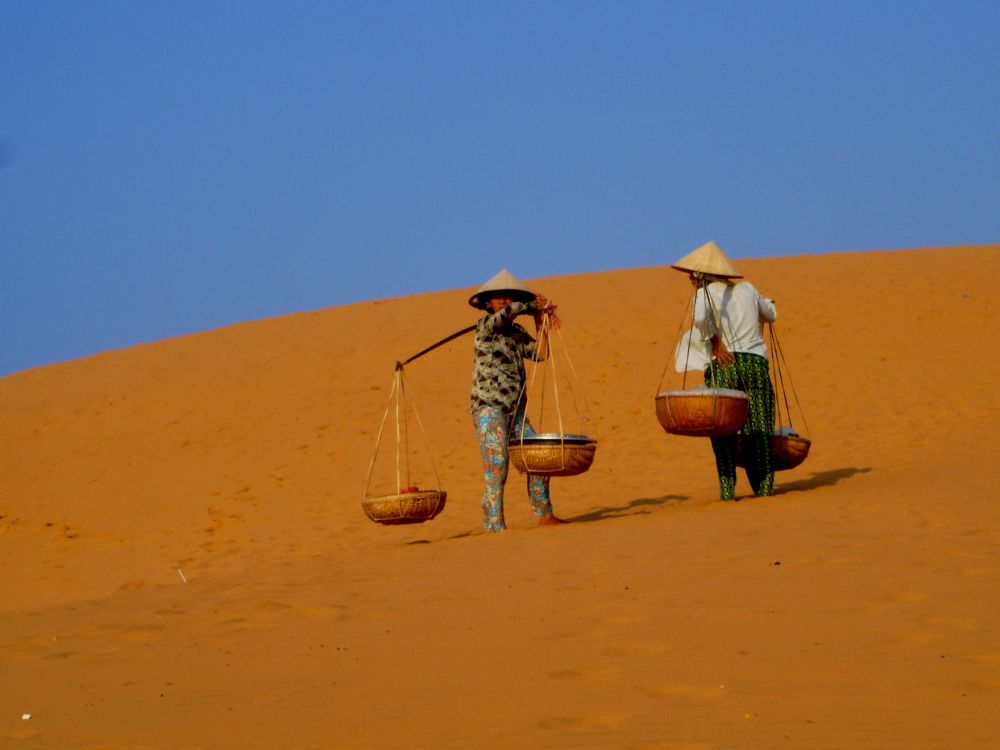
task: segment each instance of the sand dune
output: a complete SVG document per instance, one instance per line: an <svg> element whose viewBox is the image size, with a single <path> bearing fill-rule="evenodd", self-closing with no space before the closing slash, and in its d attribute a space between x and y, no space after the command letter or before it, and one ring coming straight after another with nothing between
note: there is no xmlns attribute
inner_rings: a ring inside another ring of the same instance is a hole
<svg viewBox="0 0 1000 750"><path fill-rule="evenodd" d="M764 748L992 748L1000 742L1000 616L995 438L999 366L991 331L996 310L988 285L1000 269L1000 245L743 260L738 267L780 306L777 329L814 446L804 465L779 474L775 498L754 500L741 476L738 503L719 503L708 440L667 435L655 420L652 400L671 355L690 292L686 278L668 266L537 279L530 284L561 304L563 342L589 406L586 430L600 440L595 465L584 475L553 480L554 504L570 526L535 530L519 474L507 484L507 534L481 534L479 460L467 408L471 339L458 340L406 366L407 393L417 405L449 505L430 523L387 528L367 520L359 505L396 362L476 318L464 289L352 305L243 324L28 371L0 379L0 665L0 746L19 748Z"/></svg>

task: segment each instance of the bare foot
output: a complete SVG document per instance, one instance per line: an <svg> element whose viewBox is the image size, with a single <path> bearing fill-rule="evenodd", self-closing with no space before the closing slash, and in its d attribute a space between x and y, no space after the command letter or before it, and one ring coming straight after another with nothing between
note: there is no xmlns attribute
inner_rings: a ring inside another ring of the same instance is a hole
<svg viewBox="0 0 1000 750"><path fill-rule="evenodd" d="M570 522L559 518L550 513L538 517L539 518L537 526L556 525L562 525Z"/></svg>

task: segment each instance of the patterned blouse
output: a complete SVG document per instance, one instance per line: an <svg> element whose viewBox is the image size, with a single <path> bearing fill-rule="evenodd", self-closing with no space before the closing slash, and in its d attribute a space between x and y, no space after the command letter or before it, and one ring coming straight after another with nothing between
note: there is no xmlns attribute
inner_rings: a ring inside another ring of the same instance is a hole
<svg viewBox="0 0 1000 750"><path fill-rule="evenodd" d="M517 315L538 311L536 302L515 301L495 313L488 314L478 321L474 344L475 350L470 408L474 411L484 406L496 406L508 413L512 413L520 395L525 379L524 359L535 357L537 350L537 343L523 327L513 321Z"/></svg>

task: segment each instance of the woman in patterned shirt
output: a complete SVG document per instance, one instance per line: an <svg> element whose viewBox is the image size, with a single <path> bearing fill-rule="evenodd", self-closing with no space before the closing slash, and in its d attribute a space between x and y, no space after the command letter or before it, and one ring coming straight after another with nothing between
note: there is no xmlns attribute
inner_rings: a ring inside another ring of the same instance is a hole
<svg viewBox="0 0 1000 750"><path fill-rule="evenodd" d="M547 353L547 340L543 334L538 342L514 319L522 315L533 315L537 332L547 312L552 325L559 325L556 307L540 294L535 294L505 269L485 283L469 300L469 304L488 313L477 323L471 397L471 411L483 461L485 485L482 502L485 517L484 528L493 532L506 529L503 505L504 487L509 471L508 442L511 434L533 435L534 431L525 416L525 358L543 360ZM528 496L539 525L561 524L566 522L554 516L549 494L549 477L528 475Z"/></svg>

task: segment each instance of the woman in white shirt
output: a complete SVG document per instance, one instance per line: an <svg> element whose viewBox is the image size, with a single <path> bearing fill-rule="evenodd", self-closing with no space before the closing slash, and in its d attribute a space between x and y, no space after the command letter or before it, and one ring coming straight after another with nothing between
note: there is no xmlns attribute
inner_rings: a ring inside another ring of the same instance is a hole
<svg viewBox="0 0 1000 750"><path fill-rule="evenodd" d="M748 394L749 408L747 420L742 429L742 438L736 435L711 438L720 486L721 500L735 500L737 446L742 439L743 457L747 477L755 496L773 496L774 463L772 439L775 419L775 398L769 375L767 349L762 330L763 322L772 322L778 317L773 300L764 298L750 282L743 279L716 243L708 243L672 266L687 272L696 288L694 310L694 328L713 356L705 369L705 383L711 387L741 389Z"/></svg>

